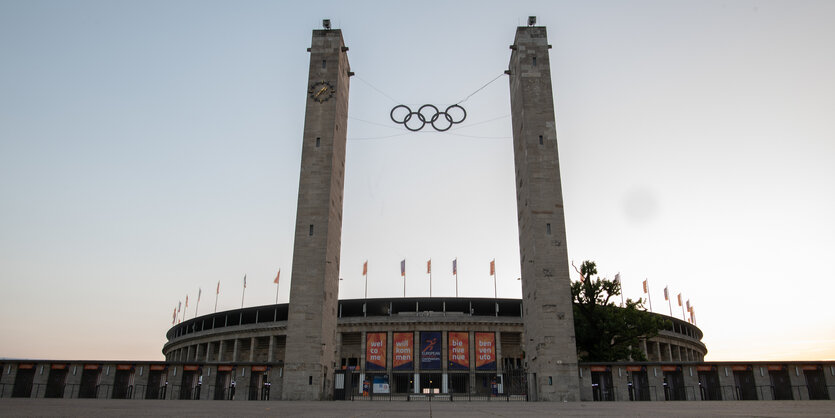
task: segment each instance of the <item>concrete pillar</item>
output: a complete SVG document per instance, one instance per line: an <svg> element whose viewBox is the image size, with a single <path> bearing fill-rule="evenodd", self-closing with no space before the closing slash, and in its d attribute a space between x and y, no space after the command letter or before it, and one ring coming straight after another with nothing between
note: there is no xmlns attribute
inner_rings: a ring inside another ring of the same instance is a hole
<svg viewBox="0 0 835 418"><path fill-rule="evenodd" d="M115 381L116 366L111 364L104 364L101 371L99 392L97 394L97 399L110 399L113 389L113 385Z"/></svg>
<svg viewBox="0 0 835 418"><path fill-rule="evenodd" d="M496 359L496 366L497 374L503 374L503 357L501 347L501 332L497 331L495 333L495 346L494 350Z"/></svg>
<svg viewBox="0 0 835 418"><path fill-rule="evenodd" d="M803 373L802 366L796 364L794 365L789 365L788 368L789 376L793 391L794 400L809 400L809 395L804 372Z"/></svg>
<svg viewBox="0 0 835 418"><path fill-rule="evenodd" d="M218 362L222 362L223 360L222 356L223 354L224 344L224 340L220 340L219 343L218 347L217 360Z"/></svg>
<svg viewBox="0 0 835 418"><path fill-rule="evenodd" d="M661 349L661 345L659 341L655 341L655 350L657 357L656 361L661 362L663 361Z"/></svg>
<svg viewBox="0 0 835 418"><path fill-rule="evenodd" d="M44 398L45 396L46 385L48 381L48 375L50 371L50 363L35 363L35 373L33 381L33 386L32 391L30 397L35 398Z"/></svg>
<svg viewBox="0 0 835 418"><path fill-rule="evenodd" d="M525 336L524 344L529 372L537 375L535 399L545 401L579 401L579 382L567 253L565 226L549 56L549 47L545 27L517 27L508 70L510 87L517 198L517 205Z"/></svg>
<svg viewBox="0 0 835 418"><path fill-rule="evenodd" d="M663 373L659 366L647 366L648 381L651 401L664 401L665 399L663 380Z"/></svg>
<svg viewBox="0 0 835 418"><path fill-rule="evenodd" d="M250 341L250 346L249 357L248 361L251 363L254 362L255 356L256 338L251 336Z"/></svg>
<svg viewBox="0 0 835 418"><path fill-rule="evenodd" d="M268 362L270 363L274 362L274 350L275 336L270 335L269 338L268 358Z"/></svg>
<svg viewBox="0 0 835 418"><path fill-rule="evenodd" d="M829 400L835 400L835 364L831 363L823 367L825 383L826 383L829 393Z"/></svg>
<svg viewBox="0 0 835 418"><path fill-rule="evenodd" d="M737 400L737 396L735 386L734 376L730 366L725 365L721 365L717 367L722 398L724 400Z"/></svg>
<svg viewBox="0 0 835 418"><path fill-rule="evenodd" d="M588 366L580 366L578 370L579 374L580 400L585 402L594 400L593 395L592 381L590 367Z"/></svg>
<svg viewBox="0 0 835 418"><path fill-rule="evenodd" d="M613 383L615 391L615 401L629 401L628 380L628 375L626 370L624 366L616 366L612 367L612 371Z"/></svg>
<svg viewBox="0 0 835 418"><path fill-rule="evenodd" d="M754 381L757 391L758 400L772 400L773 396L770 388L771 384L769 373L766 366L761 365L753 366Z"/></svg>
<svg viewBox="0 0 835 418"><path fill-rule="evenodd" d="M692 366L683 366L682 371L684 379L685 391L686 399L690 400L701 401L701 395L699 387L698 374L697 370Z"/></svg>
<svg viewBox="0 0 835 418"><path fill-rule="evenodd" d="M133 399L137 399L141 400L145 398L148 382L149 368L149 364L140 364L135 366L134 378ZM65 397L67 397L66 392L65 393Z"/></svg>
<svg viewBox="0 0 835 418"><path fill-rule="evenodd" d="M240 343L238 338L235 338L234 341L232 357L232 362L237 364L238 360L238 356Z"/></svg>

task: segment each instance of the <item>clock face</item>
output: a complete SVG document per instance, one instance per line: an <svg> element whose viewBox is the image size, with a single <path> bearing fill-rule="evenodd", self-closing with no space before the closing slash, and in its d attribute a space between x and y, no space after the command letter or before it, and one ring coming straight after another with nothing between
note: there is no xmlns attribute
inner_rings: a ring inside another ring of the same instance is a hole
<svg viewBox="0 0 835 418"><path fill-rule="evenodd" d="M321 103L333 97L336 91L335 87L332 86L330 82L326 81L320 81L311 85L309 89L309 96L314 100Z"/></svg>

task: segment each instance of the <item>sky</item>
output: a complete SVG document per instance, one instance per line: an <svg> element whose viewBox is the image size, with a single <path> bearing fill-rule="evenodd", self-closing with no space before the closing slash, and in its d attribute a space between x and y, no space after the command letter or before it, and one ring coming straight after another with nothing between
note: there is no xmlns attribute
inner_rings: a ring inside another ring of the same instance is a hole
<svg viewBox="0 0 835 418"><path fill-rule="evenodd" d="M242 307L288 300L311 32L327 17L343 32L352 69L344 198L340 298L364 297L363 262L368 261L368 297L399 297L404 292L398 264L405 258L407 296L429 296L426 260L433 259L432 296L455 296L451 260L458 260L461 297L493 297L489 262L495 258L498 297L521 298L508 80L504 77L516 28L534 14L548 30L569 255L574 263L595 260L602 278L620 273L626 298L643 298L642 281L648 279L653 311L682 317L680 308L663 300L664 286L693 304L710 360L835 360L835 318L830 305L835 288L835 76L835 3L828 1L603 1L428 2L2 1L0 5L0 301L0 358L159 360L174 308L189 296L185 317ZM446 133L409 133L388 119L395 104L445 106L459 101L499 77L464 102L468 119Z"/></svg>

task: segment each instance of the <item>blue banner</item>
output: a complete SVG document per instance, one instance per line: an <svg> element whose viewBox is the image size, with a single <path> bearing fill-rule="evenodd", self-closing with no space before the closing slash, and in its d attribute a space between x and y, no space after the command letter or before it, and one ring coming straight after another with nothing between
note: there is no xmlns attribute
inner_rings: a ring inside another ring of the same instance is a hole
<svg viewBox="0 0 835 418"><path fill-rule="evenodd" d="M441 370L441 350L442 340L441 332L420 332L420 366L421 370Z"/></svg>

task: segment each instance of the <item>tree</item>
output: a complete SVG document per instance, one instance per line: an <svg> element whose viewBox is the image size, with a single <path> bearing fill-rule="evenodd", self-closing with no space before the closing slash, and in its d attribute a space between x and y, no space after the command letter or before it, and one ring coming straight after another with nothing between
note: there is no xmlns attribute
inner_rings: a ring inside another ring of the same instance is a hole
<svg viewBox="0 0 835 418"><path fill-rule="evenodd" d="M625 306L619 307L610 299L621 294L621 286L619 282L600 278L595 279L591 277L597 274L596 265L593 261L584 261L579 271L583 280L571 283L571 288L574 305L574 318L576 342L580 361L597 362L610 362L626 360L645 361L646 357L641 349L640 339L656 336L659 330L670 326L669 322L645 310L642 298L635 301L626 298Z"/></svg>

